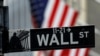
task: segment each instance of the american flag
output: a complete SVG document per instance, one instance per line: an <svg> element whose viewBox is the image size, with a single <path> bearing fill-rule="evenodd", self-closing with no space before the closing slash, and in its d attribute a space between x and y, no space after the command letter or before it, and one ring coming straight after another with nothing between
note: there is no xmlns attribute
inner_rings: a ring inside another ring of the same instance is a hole
<svg viewBox="0 0 100 56"><path fill-rule="evenodd" d="M32 17L35 17L31 19L35 21L35 24L39 25L37 26L43 28L60 27L63 27L74 26L75 23L77 19L77 17L79 13L75 10L69 6L63 1L65 0L30 0L31 7ZM39 51L37 56L88 56L89 49L87 48L81 48L83 49L78 48L76 49L67 49L57 50L43 51Z"/></svg>

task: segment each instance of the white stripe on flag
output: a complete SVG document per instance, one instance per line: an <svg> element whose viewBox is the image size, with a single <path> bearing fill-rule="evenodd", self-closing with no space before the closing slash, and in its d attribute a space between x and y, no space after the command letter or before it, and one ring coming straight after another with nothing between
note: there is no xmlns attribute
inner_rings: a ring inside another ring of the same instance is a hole
<svg viewBox="0 0 100 56"><path fill-rule="evenodd" d="M53 56L60 56L63 50L55 50Z"/></svg>
<svg viewBox="0 0 100 56"><path fill-rule="evenodd" d="M84 56L87 49L88 48L83 48L79 49L79 51L78 56Z"/></svg>
<svg viewBox="0 0 100 56"><path fill-rule="evenodd" d="M58 27L60 25L58 25L62 16L63 11L65 6L65 3L62 1L59 2L61 3L57 6L59 6L57 10L57 13L55 15L52 26L50 27Z"/></svg>
<svg viewBox="0 0 100 56"><path fill-rule="evenodd" d="M70 53L69 56L75 56L77 49L70 49Z"/></svg>
<svg viewBox="0 0 100 56"><path fill-rule="evenodd" d="M68 14L66 15L66 19L65 19L63 27L68 26L70 26L70 23L72 19L74 12L75 11L71 8L68 9Z"/></svg>
<svg viewBox="0 0 100 56"><path fill-rule="evenodd" d="M42 28L47 28L48 26L48 22L53 9L54 3L57 1L55 0L49 0L45 10L44 16L44 20L42 26Z"/></svg>

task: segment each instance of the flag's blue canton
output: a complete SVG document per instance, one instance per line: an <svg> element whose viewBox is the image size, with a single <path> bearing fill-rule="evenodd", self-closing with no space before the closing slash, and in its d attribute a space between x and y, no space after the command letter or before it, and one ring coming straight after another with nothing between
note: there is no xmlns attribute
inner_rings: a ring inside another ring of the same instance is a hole
<svg viewBox="0 0 100 56"><path fill-rule="evenodd" d="M44 13L48 0L30 0L31 8L32 16L34 16L34 20L35 18L37 25L38 23L38 25L40 28L44 18Z"/></svg>

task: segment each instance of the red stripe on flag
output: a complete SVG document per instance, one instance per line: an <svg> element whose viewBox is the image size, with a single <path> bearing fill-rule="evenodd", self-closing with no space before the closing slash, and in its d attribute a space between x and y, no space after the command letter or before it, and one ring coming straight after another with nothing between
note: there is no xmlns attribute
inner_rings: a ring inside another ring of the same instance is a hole
<svg viewBox="0 0 100 56"><path fill-rule="evenodd" d="M68 56L70 52L70 49L63 49L63 50L60 56Z"/></svg>
<svg viewBox="0 0 100 56"><path fill-rule="evenodd" d="M77 48L75 56L78 56L79 52L79 48Z"/></svg>
<svg viewBox="0 0 100 56"><path fill-rule="evenodd" d="M79 12L75 11L73 17L72 15L72 20L70 24L70 26L74 26L75 23L78 15L78 13Z"/></svg>
<svg viewBox="0 0 100 56"><path fill-rule="evenodd" d="M64 8L62 17L60 22L59 27L62 27L66 18L65 18L68 13L68 5L65 5L65 8Z"/></svg>
<svg viewBox="0 0 100 56"><path fill-rule="evenodd" d="M47 56L53 56L54 54L54 50L51 50L49 55Z"/></svg>
<svg viewBox="0 0 100 56"><path fill-rule="evenodd" d="M58 6L60 2L60 0L56 0L56 2L55 2L53 10L51 14L50 19L48 23L49 23L48 27L51 27L54 20L54 17L56 13Z"/></svg>
<svg viewBox="0 0 100 56"><path fill-rule="evenodd" d="M86 50L84 56L89 56L89 52L90 48L86 48Z"/></svg>

